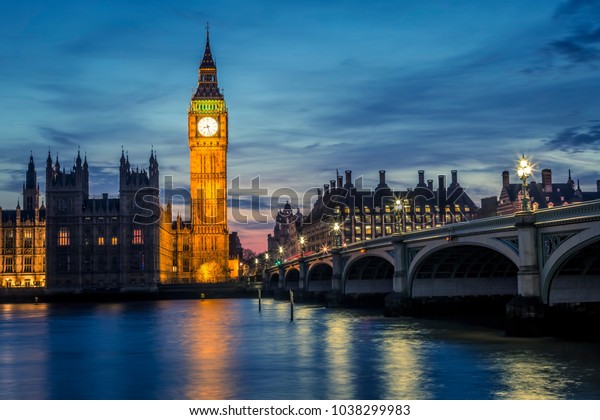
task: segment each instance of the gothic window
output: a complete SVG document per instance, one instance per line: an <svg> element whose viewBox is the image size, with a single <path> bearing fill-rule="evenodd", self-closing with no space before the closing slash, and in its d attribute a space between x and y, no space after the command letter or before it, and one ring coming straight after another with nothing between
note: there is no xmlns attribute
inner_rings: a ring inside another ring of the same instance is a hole
<svg viewBox="0 0 600 420"><path fill-rule="evenodd" d="M70 271L70 256L68 255L58 255L58 261L57 259L58 267L57 266L58 270L60 272Z"/></svg>
<svg viewBox="0 0 600 420"><path fill-rule="evenodd" d="M33 246L33 241L32 234L31 230L25 230L24 233L24 238L23 242L24 252L29 254L32 250Z"/></svg>
<svg viewBox="0 0 600 420"><path fill-rule="evenodd" d="M14 272L14 261L13 257L5 257L5 272L10 273Z"/></svg>
<svg viewBox="0 0 600 420"><path fill-rule="evenodd" d="M66 227L62 227L59 229L58 238L58 245L61 246L69 246L70 244L70 232L68 228Z"/></svg>
<svg viewBox="0 0 600 420"><path fill-rule="evenodd" d="M132 243L136 245L140 245L144 243L143 233L141 228L134 228L133 233L133 238Z"/></svg>
<svg viewBox="0 0 600 420"><path fill-rule="evenodd" d="M98 239L98 245L101 246L105 245L105 238L103 236L99 236Z"/></svg>
<svg viewBox="0 0 600 420"><path fill-rule="evenodd" d="M114 235L111 239L111 244L114 246L118 245L118 238L115 236Z"/></svg>
<svg viewBox="0 0 600 420"><path fill-rule="evenodd" d="M30 257L24 257L24 267L23 272L24 272L28 273L33 271L32 268L32 257L28 256Z"/></svg>
<svg viewBox="0 0 600 420"><path fill-rule="evenodd" d="M8 230L6 233L5 238L5 248L9 249L13 249L15 246L14 237L14 233L12 230Z"/></svg>

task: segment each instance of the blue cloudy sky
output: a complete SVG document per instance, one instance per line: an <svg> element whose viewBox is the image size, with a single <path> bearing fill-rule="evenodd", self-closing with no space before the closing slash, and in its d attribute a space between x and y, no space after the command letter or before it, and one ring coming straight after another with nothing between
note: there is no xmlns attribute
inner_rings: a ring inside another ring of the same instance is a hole
<svg viewBox="0 0 600 420"><path fill-rule="evenodd" d="M456 0L287 1L33 0L4 4L0 16L0 206L15 208L31 149L41 176L49 147L63 165L72 163L79 147L87 155L92 173L91 189L93 194L117 193L117 167L122 145L135 165L146 166L152 145L157 150L162 176L172 176L176 187L188 184L187 107L197 80L197 68L204 49L206 21L211 21L211 46L230 113L229 177L247 188L258 175L261 186L271 191L285 187L302 192L333 179L336 168L364 178L364 186L375 186L379 169L386 169L389 186L403 188L415 185L417 169L425 169L427 179L458 169L460 182L475 200L499 193L501 170L512 169L519 153L529 154L539 167L551 167L555 178L565 179L569 168L585 190L595 189L595 180L600 178L600 0ZM233 225L229 228L240 231L244 245L259 251L265 248L270 225Z"/></svg>

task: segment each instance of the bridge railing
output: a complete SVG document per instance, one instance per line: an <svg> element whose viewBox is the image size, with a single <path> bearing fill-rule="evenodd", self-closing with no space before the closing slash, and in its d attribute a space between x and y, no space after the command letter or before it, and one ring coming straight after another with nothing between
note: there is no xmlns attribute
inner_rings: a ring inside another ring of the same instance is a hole
<svg viewBox="0 0 600 420"><path fill-rule="evenodd" d="M584 202L565 205L534 211L536 223L545 223L559 221L564 221L564 222L580 220L582 218L587 218L591 217L600 218L600 200L593 200Z"/></svg>

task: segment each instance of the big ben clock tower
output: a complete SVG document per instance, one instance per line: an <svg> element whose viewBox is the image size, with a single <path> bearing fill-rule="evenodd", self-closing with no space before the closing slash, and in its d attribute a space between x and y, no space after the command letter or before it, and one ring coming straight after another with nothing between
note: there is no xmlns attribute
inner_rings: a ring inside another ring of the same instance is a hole
<svg viewBox="0 0 600 420"><path fill-rule="evenodd" d="M216 66L211 53L208 28L207 28L205 52L199 67L198 87L191 99L188 115L188 139L190 150L190 185L192 204L192 266L194 280L198 282L212 282L225 280L228 276L229 242L227 219L227 159L228 137L228 113L223 94L218 87Z"/></svg>

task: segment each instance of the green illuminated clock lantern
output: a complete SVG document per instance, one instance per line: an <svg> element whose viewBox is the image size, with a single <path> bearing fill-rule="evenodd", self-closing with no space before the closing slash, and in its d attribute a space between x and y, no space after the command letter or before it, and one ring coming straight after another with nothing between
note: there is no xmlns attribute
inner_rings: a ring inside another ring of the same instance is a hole
<svg viewBox="0 0 600 420"><path fill-rule="evenodd" d="M197 127L200 134L205 137L213 136L217 132L218 128L218 123L214 118L210 117L204 117L198 121Z"/></svg>

